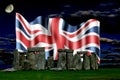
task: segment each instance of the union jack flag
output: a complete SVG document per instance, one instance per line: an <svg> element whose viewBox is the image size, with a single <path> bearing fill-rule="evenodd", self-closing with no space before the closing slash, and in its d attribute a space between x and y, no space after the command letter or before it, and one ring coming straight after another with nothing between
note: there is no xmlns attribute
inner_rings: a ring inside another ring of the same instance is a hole
<svg viewBox="0 0 120 80"><path fill-rule="evenodd" d="M20 52L28 51L27 50L27 48L34 47L45 47L45 52L46 58L51 55L52 52L53 54L54 61L58 59L58 49L70 49L74 50L73 55L76 54L77 51L87 51L89 55L91 52L95 52L97 54L98 58L98 63L100 60L100 40L99 33L100 27L100 23L98 20L94 19L90 19L85 22L83 22L78 25L73 26L73 25L68 24L63 18L59 17L47 18L40 16L39 16L34 20L32 22L28 22L21 14L17 13L16 14L16 49Z"/></svg>

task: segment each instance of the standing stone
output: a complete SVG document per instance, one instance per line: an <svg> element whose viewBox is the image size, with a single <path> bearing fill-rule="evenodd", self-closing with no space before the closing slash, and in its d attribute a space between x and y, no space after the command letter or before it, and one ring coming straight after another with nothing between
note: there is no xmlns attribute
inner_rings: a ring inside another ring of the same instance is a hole
<svg viewBox="0 0 120 80"><path fill-rule="evenodd" d="M78 53L74 55L73 58L73 65L76 70L82 70L83 66L83 54L80 53L82 52L76 52Z"/></svg>
<svg viewBox="0 0 120 80"><path fill-rule="evenodd" d="M67 57L66 62L67 64L66 65L67 69L74 69L73 65L74 67L73 62L73 50L69 49L65 49Z"/></svg>
<svg viewBox="0 0 120 80"><path fill-rule="evenodd" d="M98 61L97 57L95 53L92 53L90 56L91 69L96 70L94 69L98 69L98 65L97 61Z"/></svg>
<svg viewBox="0 0 120 80"><path fill-rule="evenodd" d="M28 51L27 56L28 61L29 59L30 69L34 69L32 70L36 69L36 61L35 63L36 59L35 54L33 52L29 52Z"/></svg>
<svg viewBox="0 0 120 80"><path fill-rule="evenodd" d="M13 64L15 69L18 70L26 70L30 69L29 65L29 61L27 60L27 56L26 52L18 52L18 50L14 50L13 54L14 52L14 57Z"/></svg>
<svg viewBox="0 0 120 80"><path fill-rule="evenodd" d="M87 51L82 51L83 57L83 69L88 70L90 70L90 56L87 55Z"/></svg>
<svg viewBox="0 0 120 80"><path fill-rule="evenodd" d="M40 69L43 70L45 69L45 65L46 61L45 58L45 51L41 51L40 54L37 54L36 59L37 59L36 63L37 65L37 69L40 70Z"/></svg>
<svg viewBox="0 0 120 80"><path fill-rule="evenodd" d="M19 70L20 68L19 63L20 65L19 61L20 53L19 55L18 50L14 50L13 53L14 57L13 61L13 65L16 70Z"/></svg>
<svg viewBox="0 0 120 80"><path fill-rule="evenodd" d="M66 61L67 57L66 59L66 51L63 49L59 49L58 52L58 61L57 68L60 70L66 70L67 69L66 65L67 67Z"/></svg>
<svg viewBox="0 0 120 80"><path fill-rule="evenodd" d="M53 56L49 56L47 62L47 69L50 70L53 68L54 63Z"/></svg>
<svg viewBox="0 0 120 80"><path fill-rule="evenodd" d="M20 64L18 65L22 68L20 69L26 70L30 69L29 65L29 61L27 60L27 56L26 52L20 52L20 56L18 57L20 57L19 62Z"/></svg>
<svg viewBox="0 0 120 80"><path fill-rule="evenodd" d="M31 67L32 69L41 70L45 69L45 62L46 64L45 55L45 51L44 47L31 47L33 48L28 48L28 51L29 55L28 53L29 57L28 60L30 61Z"/></svg>

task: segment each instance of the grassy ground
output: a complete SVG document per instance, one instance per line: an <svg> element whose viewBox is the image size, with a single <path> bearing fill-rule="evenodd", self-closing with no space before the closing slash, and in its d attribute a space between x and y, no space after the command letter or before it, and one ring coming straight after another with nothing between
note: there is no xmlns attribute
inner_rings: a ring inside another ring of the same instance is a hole
<svg viewBox="0 0 120 80"><path fill-rule="evenodd" d="M65 70L63 71L46 71L48 70L40 71L22 71L8 72L4 72L0 71L0 80L120 80L120 68L101 68L97 70L88 70L72 71Z"/></svg>

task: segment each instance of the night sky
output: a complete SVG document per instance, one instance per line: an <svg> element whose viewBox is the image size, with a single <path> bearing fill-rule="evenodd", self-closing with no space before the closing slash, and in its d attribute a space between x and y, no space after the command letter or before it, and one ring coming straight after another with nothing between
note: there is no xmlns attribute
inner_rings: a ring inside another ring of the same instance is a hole
<svg viewBox="0 0 120 80"><path fill-rule="evenodd" d="M0 48L3 49L10 50L14 50L15 48L15 13L17 12L24 16L29 22L33 21L37 16L49 16L51 17L54 13L54 17L55 15L59 15L61 16L67 21L71 24L74 24L72 25L88 20L86 19L94 18L98 19L100 22L100 37L103 38L114 40L120 41L120 29L119 31L120 23L120 7L119 0L97 0L96 2L93 0L85 0L81 1L81 0L78 2L78 0L68 0L70 1L62 0L43 0L42 2L38 0L4 0L0 0L0 37ZM12 4L14 5L14 9L12 13L7 13L4 11L7 5L10 5L8 4ZM66 18L66 17L70 17L71 18ZM101 46L103 49L102 45Z"/></svg>

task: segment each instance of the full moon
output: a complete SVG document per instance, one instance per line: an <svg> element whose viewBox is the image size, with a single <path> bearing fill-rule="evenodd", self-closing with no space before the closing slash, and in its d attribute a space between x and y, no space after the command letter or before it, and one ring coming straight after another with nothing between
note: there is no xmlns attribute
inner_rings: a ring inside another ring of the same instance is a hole
<svg viewBox="0 0 120 80"><path fill-rule="evenodd" d="M13 4L9 4L5 9L6 14L7 13L11 13L14 9L14 8Z"/></svg>

